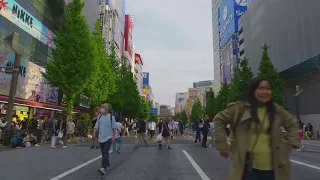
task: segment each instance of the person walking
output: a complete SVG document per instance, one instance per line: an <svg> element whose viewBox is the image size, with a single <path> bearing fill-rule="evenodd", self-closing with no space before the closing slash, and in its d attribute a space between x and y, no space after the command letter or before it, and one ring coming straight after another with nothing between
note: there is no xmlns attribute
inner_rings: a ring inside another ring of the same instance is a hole
<svg viewBox="0 0 320 180"><path fill-rule="evenodd" d="M159 130L159 134L162 132L163 122L162 118L161 120L160 118L158 125Z"/></svg>
<svg viewBox="0 0 320 180"><path fill-rule="evenodd" d="M194 128L196 132L195 143L199 142L197 141L201 142L201 130L203 126L202 120L203 121L201 117L199 117L194 123Z"/></svg>
<svg viewBox="0 0 320 180"><path fill-rule="evenodd" d="M139 143L140 139L143 139L145 146L148 147L149 145L145 137L146 135L146 122L141 118L140 118L137 123L137 136L135 144L135 146L133 147L137 148Z"/></svg>
<svg viewBox="0 0 320 180"><path fill-rule="evenodd" d="M67 120L65 116L63 117L58 119L58 121L55 134L56 138L57 138L55 144L59 142L62 146L64 148L68 147L67 146L67 138L66 140L67 133L66 135L67 129L67 122L66 122ZM52 147L55 148L55 147L56 146Z"/></svg>
<svg viewBox="0 0 320 180"><path fill-rule="evenodd" d="M171 143L172 130L170 128L170 122L167 118L163 123L162 132L162 136L164 140L165 144L166 143L168 147L168 149L172 149L170 145ZM159 149L161 150L163 145L162 143L159 143Z"/></svg>
<svg viewBox="0 0 320 180"><path fill-rule="evenodd" d="M206 113L204 116L204 117L203 121L204 119L202 130L203 137L202 142L202 147L207 148L207 139L210 127L209 117Z"/></svg>
<svg viewBox="0 0 320 180"><path fill-rule="evenodd" d="M111 104L107 103L101 105L100 111L101 115L97 120L94 128L93 137L97 138L98 137L98 142L100 143L100 147L102 155L102 164L100 170L99 168L100 173L104 175L106 174L106 170L110 168L109 155L109 151L112 143L113 145L115 141L116 131L116 127L117 129L115 117L111 115L112 109L112 108ZM97 132L100 134L97 136Z"/></svg>
<svg viewBox="0 0 320 180"><path fill-rule="evenodd" d="M218 113L214 119L215 127L215 139L216 147L222 156L228 158L230 149L232 156L232 165L229 176L229 180L291 180L290 171L291 167L289 158L291 149L299 147L299 139L298 135L299 129L299 124L296 118L283 108L273 102L272 97L272 85L270 81L264 78L255 78L250 83L245 97L237 102L229 104L226 109ZM226 130L225 128L227 124L231 124L232 132L231 141L231 145L229 148L226 141ZM286 138L286 142L283 141L282 135L281 126L287 131Z"/></svg>
<svg viewBox="0 0 320 180"><path fill-rule="evenodd" d="M93 133L95 125L97 120L100 116L100 112L99 111L101 107L99 106L97 106L94 110L94 116L92 120L92 133ZM97 138L92 137L92 144L90 148L90 149L94 149L96 146L96 149L99 149L99 147L98 143ZM100 134L98 132L97 131L96 135Z"/></svg>
<svg viewBox="0 0 320 180"><path fill-rule="evenodd" d="M150 132L150 134L151 140L153 138L155 134L156 124L153 120L151 120L148 125L149 127L148 128Z"/></svg>
<svg viewBox="0 0 320 180"><path fill-rule="evenodd" d="M122 144L123 140L122 142L122 134L124 127L124 126L119 122L120 120L116 118L116 128L115 143L113 145L113 152L121 153L120 152L120 151Z"/></svg>

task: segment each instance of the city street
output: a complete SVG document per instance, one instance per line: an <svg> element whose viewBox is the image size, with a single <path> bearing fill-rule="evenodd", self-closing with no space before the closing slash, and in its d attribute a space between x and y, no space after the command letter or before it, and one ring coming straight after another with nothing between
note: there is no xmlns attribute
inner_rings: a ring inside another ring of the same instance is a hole
<svg viewBox="0 0 320 180"><path fill-rule="evenodd" d="M103 176L96 171L100 168L100 150L96 149L90 150L90 142L84 142L77 144L71 144L65 149L60 148L52 149L48 145L44 144L39 147L9 150L2 150L0 153L0 170L1 180L81 180L97 180L110 179L133 180L151 180L155 179L160 180L226 180L230 161L220 157L214 147L205 149L199 144L195 144L193 138L191 130L187 130L186 135L175 137L172 146L172 150L165 149L158 150L156 142L152 142L149 147L141 146L134 150L134 138L125 138L122 150L120 154L110 153L111 167L106 176ZM306 146L306 152L298 152L294 151L292 154L292 180L320 180L320 146L316 144Z"/></svg>

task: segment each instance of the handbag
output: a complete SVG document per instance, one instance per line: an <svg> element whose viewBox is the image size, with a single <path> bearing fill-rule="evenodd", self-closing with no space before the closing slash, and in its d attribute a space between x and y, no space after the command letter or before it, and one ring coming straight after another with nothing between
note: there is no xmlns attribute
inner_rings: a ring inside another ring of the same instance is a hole
<svg viewBox="0 0 320 180"><path fill-rule="evenodd" d="M62 138L64 134L62 130L62 121L60 124L59 134L58 132L58 138Z"/></svg>
<svg viewBox="0 0 320 180"><path fill-rule="evenodd" d="M253 152L256 146L260 135L263 129L263 125L265 121L267 118L267 112L266 115L265 114L264 118L260 124L259 129L259 131L250 150L246 153L245 165L245 169L247 172L251 172L253 168Z"/></svg>

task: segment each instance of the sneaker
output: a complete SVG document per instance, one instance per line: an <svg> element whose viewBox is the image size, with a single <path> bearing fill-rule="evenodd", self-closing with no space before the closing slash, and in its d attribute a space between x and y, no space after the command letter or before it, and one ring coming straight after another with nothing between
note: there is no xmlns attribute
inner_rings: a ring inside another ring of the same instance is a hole
<svg viewBox="0 0 320 180"><path fill-rule="evenodd" d="M134 146L135 150L137 147L138 146Z"/></svg>
<svg viewBox="0 0 320 180"><path fill-rule="evenodd" d="M51 148L55 149L56 147L57 146L52 146L49 148Z"/></svg>
<svg viewBox="0 0 320 180"><path fill-rule="evenodd" d="M90 149L94 149L94 146L91 146Z"/></svg>
<svg viewBox="0 0 320 180"><path fill-rule="evenodd" d="M212 146L210 143L209 147L211 148Z"/></svg>
<svg viewBox="0 0 320 180"><path fill-rule="evenodd" d="M100 149L100 147L98 146L96 146L96 149Z"/></svg>
<svg viewBox="0 0 320 180"><path fill-rule="evenodd" d="M62 148L66 148L68 147L64 145Z"/></svg>
<svg viewBox="0 0 320 180"><path fill-rule="evenodd" d="M70 144L71 140L71 139L69 139L68 141Z"/></svg>
<svg viewBox="0 0 320 180"><path fill-rule="evenodd" d="M105 168L100 168L99 171L101 174L106 175L106 173L107 173Z"/></svg>
<svg viewBox="0 0 320 180"><path fill-rule="evenodd" d="M33 145L36 147L39 147L39 145L37 144Z"/></svg>
<svg viewBox="0 0 320 180"><path fill-rule="evenodd" d="M115 152L120 153L119 149L118 151Z"/></svg>

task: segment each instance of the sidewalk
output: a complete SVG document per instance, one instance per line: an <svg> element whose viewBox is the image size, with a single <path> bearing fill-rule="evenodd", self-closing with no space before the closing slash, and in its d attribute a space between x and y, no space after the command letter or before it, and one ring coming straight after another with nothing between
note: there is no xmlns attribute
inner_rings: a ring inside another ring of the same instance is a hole
<svg viewBox="0 0 320 180"><path fill-rule="evenodd" d="M311 141L306 140L302 140L302 143L305 145L311 145L316 146L320 146L320 140L309 140Z"/></svg>

